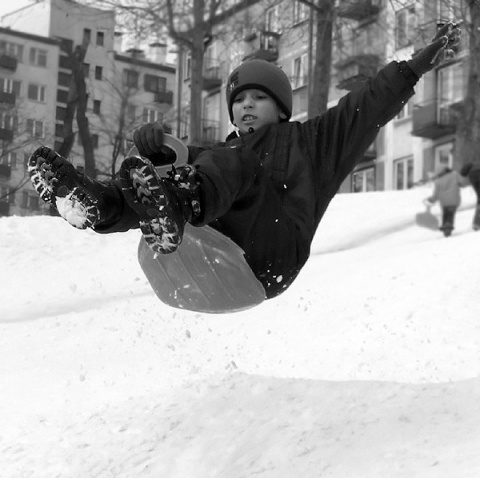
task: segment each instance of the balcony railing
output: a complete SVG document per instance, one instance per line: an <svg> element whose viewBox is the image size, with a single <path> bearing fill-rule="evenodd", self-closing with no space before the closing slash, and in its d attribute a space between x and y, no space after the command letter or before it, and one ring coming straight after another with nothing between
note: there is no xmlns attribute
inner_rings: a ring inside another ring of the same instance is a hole
<svg viewBox="0 0 480 478"><path fill-rule="evenodd" d="M173 91L160 91L154 93L154 100L156 103L160 103L173 104Z"/></svg>
<svg viewBox="0 0 480 478"><path fill-rule="evenodd" d="M9 55L4 54L0 55L0 68L5 69L11 71L16 71L18 62L17 58L16 58Z"/></svg>
<svg viewBox="0 0 480 478"><path fill-rule="evenodd" d="M335 66L339 72L339 82L337 85L338 89L354 90L362 86L366 82L368 78L372 77L377 73L380 63L380 59L378 55L370 54L366 54L362 55L356 55L348 57L344 60L338 62Z"/></svg>
<svg viewBox="0 0 480 478"><path fill-rule="evenodd" d="M15 106L16 98L16 97L15 93L0 92L0 104L12 106Z"/></svg>
<svg viewBox="0 0 480 478"><path fill-rule="evenodd" d="M5 200L0 200L0 216L9 216L10 210L10 204Z"/></svg>
<svg viewBox="0 0 480 478"><path fill-rule="evenodd" d="M425 138L436 139L455 132L457 123L458 109L461 103L444 104L440 104L438 100L434 100L427 103L414 106L413 113L413 120L412 135Z"/></svg>
<svg viewBox="0 0 480 478"><path fill-rule="evenodd" d="M253 32L244 39L247 46L246 50L248 51L243 60L252 59L262 59L268 61L276 61L279 55L278 46L280 33L267 31L263 31L259 32Z"/></svg>
<svg viewBox="0 0 480 478"><path fill-rule="evenodd" d="M0 140L3 141L12 141L14 136L13 131L12 129L2 128L0 128Z"/></svg>
<svg viewBox="0 0 480 478"><path fill-rule="evenodd" d="M207 119L202 119L202 139L215 143L219 142L221 141L220 134L221 130L219 121Z"/></svg>
<svg viewBox="0 0 480 478"><path fill-rule="evenodd" d="M11 176L11 167L7 165L3 164L0 164L0 177L6 178L10 178Z"/></svg>
<svg viewBox="0 0 480 478"><path fill-rule="evenodd" d="M203 79L203 88L208 91L214 89L219 88L222 83L222 79L220 66L219 62L210 58L204 58Z"/></svg>
<svg viewBox="0 0 480 478"><path fill-rule="evenodd" d="M358 21L362 21L374 16L378 14L381 8L382 4L382 0L340 0L339 5L337 8L337 14L338 16Z"/></svg>

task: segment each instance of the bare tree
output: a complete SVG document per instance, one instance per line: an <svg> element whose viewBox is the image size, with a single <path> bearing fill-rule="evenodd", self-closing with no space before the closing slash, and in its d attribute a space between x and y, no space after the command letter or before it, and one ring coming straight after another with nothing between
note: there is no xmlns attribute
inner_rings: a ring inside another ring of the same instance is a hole
<svg viewBox="0 0 480 478"><path fill-rule="evenodd" d="M95 4L115 8L128 18L135 19L131 24L141 27L142 35L161 30L166 28L170 37L178 44L180 48L190 52L191 56L190 107L189 141L193 144L202 140L202 99L204 64L204 56L206 41L214 36L214 27L220 24L240 11L260 2L262 0L241 0L234 2L228 2L220 0L192 0L188 1L180 0L142 0L133 3L128 0L118 2L111 0L95 0Z"/></svg>
<svg viewBox="0 0 480 478"><path fill-rule="evenodd" d="M333 32L333 28L335 20L335 0L298 0L311 8L311 21L310 28L313 28L314 22L316 34L314 51L315 55L312 64L310 81L311 85L308 101L308 117L311 118L319 115L325 112L327 108L330 85L332 58Z"/></svg>
<svg viewBox="0 0 480 478"><path fill-rule="evenodd" d="M97 174L95 162L94 147L88 121L87 113L88 96L85 79L84 61L89 43L85 40L82 45L77 45L70 55L70 61L72 69L67 105L64 121L63 141L59 149L59 154L65 157L69 156L75 140L75 134L73 130L73 121L76 114L76 121L84 153L85 174L95 179Z"/></svg>

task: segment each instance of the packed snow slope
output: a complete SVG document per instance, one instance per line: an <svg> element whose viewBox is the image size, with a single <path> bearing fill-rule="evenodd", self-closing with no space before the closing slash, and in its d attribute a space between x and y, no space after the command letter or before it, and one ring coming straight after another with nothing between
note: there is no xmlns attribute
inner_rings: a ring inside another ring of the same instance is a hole
<svg viewBox="0 0 480 478"><path fill-rule="evenodd" d="M246 478L330 478L478 478L480 474L480 234L471 228L475 200L471 188L465 189L453 236L445 239L440 232L416 226L415 214L423 210L422 199L430 194L431 186L408 191L337 195L318 229L311 258L294 285L282 295L255 308L234 314L210 315L176 310L161 304L152 292L136 260L139 231L106 236L72 228L59 217L0 218L1 303L0 330L0 477L91 478Z"/></svg>

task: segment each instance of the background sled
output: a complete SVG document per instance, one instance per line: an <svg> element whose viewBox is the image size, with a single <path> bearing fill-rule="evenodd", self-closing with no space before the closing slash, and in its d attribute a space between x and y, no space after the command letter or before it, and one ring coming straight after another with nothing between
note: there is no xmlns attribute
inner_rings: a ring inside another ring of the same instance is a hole
<svg viewBox="0 0 480 478"><path fill-rule="evenodd" d="M432 214L430 209L427 205L427 209L423 212L417 213L415 217L416 222L419 226L430 229L435 230L439 230L439 220L436 215Z"/></svg>
<svg viewBox="0 0 480 478"><path fill-rule="evenodd" d="M226 313L239 311L259 305L265 298L265 291L245 260L243 250L230 239L209 226L197 227L186 224L182 245L172 254L154 254L142 237L138 247L138 259L141 267L155 293L160 300L171 307L199 312L216 313ZM174 150L177 155L175 166L180 166L187 163L188 151L184 143L172 136L165 134L164 144ZM170 165L157 168L162 176L166 176L166 171L172 169ZM138 150L134 148L129 152L129 156L138 154Z"/></svg>

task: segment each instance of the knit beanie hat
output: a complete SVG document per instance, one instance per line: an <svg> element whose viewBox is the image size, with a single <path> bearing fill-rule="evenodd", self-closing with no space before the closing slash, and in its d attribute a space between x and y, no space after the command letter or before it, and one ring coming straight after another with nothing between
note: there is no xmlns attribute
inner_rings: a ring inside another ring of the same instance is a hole
<svg viewBox="0 0 480 478"><path fill-rule="evenodd" d="M233 122L232 106L235 96L242 91L248 89L259 89L267 93L275 100L287 117L285 121L290 119L292 112L292 100L293 96L291 84L287 76L283 70L277 66L265 60L254 59L244 62L231 73L228 79L226 91L227 106L231 121Z"/></svg>

